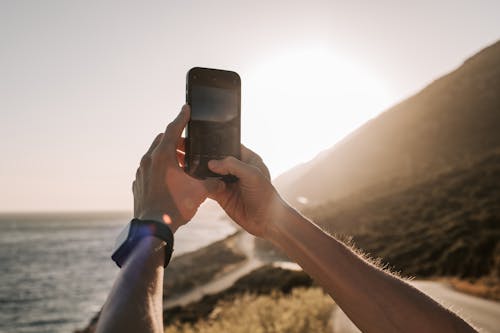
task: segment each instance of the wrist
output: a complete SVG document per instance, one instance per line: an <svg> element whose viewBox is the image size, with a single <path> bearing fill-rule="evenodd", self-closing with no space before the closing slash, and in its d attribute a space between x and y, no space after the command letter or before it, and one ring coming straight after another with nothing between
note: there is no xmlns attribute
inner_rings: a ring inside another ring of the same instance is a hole
<svg viewBox="0 0 500 333"><path fill-rule="evenodd" d="M289 256L290 256L289 252L290 246L303 246L296 242L302 243L302 237L305 229L304 228L308 222L299 212L289 205L285 204L281 212L280 216L275 219L270 225L268 229L267 237L266 239Z"/></svg>
<svg viewBox="0 0 500 333"><path fill-rule="evenodd" d="M159 269L163 269L165 262L165 250L166 242L156 237L152 236L146 236L140 240L137 244L135 248L131 253L129 258L125 261L123 268L129 265L136 267L148 267L154 270Z"/></svg>
<svg viewBox="0 0 500 333"><path fill-rule="evenodd" d="M268 219L266 226L265 233L263 234L263 238L273 243L275 243L279 235L283 232L286 222L291 219L291 217L295 211L291 206L290 206L278 195L275 201L271 206L271 212Z"/></svg>
<svg viewBox="0 0 500 333"><path fill-rule="evenodd" d="M169 226L162 222L154 220L142 220L135 218L133 218L122 231L117 238L115 249L111 257L118 267L122 267L133 255L137 251L141 253L148 252L149 251L139 250L145 245L149 244L152 250L153 248L157 251L162 247L165 253L163 265L166 267L170 261L173 252L174 242L174 238L173 233ZM144 239L148 240L144 243ZM157 239L157 241L152 240Z"/></svg>

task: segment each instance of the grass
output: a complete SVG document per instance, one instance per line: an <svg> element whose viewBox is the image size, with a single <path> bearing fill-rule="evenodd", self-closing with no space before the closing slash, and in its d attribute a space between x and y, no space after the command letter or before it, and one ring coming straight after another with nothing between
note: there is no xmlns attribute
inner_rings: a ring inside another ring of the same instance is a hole
<svg viewBox="0 0 500 333"><path fill-rule="evenodd" d="M487 277L478 279L468 280L453 278L445 278L440 280L447 283L451 286L451 287L458 291L479 297L485 298L493 300L500 301L500 285L497 279L490 277Z"/></svg>
<svg viewBox="0 0 500 333"><path fill-rule="evenodd" d="M312 280L307 274L302 271L293 271L284 269L270 265L266 265L251 272L237 280L230 288L214 295L206 295L199 301L183 306L177 306L164 310L164 322L166 326L176 323L183 324L194 324L201 320L206 320L215 309L220 302L232 302L243 295L248 294L256 295L287 294L291 293L294 289L304 287L309 287L313 284Z"/></svg>
<svg viewBox="0 0 500 333"><path fill-rule="evenodd" d="M316 332L332 332L329 323L334 304L331 298L319 288L300 288L292 290L288 295L280 292L274 292L268 295L243 294L232 300L219 302L207 318L194 323L172 324L165 328L165 333L195 333L199 332L210 333L214 332L250 333L285 332L289 333Z"/></svg>

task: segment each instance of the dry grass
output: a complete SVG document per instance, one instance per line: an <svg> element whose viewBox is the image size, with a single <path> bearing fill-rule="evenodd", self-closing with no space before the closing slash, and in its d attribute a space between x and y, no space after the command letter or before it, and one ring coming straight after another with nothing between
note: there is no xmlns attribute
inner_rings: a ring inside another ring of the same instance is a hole
<svg viewBox="0 0 500 333"><path fill-rule="evenodd" d="M296 288L289 295L278 292L266 295L243 294L231 301L220 301L208 317L193 324L173 324L165 328L165 333L195 333L199 332L210 333L220 332L243 333L250 333L285 332L289 333L316 332L332 332L329 323L334 304L331 298L318 288Z"/></svg>
<svg viewBox="0 0 500 333"><path fill-rule="evenodd" d="M498 280L491 277L486 277L481 279L473 280L466 280L455 278L446 278L441 280L449 284L458 291L479 297L500 301L500 284Z"/></svg>

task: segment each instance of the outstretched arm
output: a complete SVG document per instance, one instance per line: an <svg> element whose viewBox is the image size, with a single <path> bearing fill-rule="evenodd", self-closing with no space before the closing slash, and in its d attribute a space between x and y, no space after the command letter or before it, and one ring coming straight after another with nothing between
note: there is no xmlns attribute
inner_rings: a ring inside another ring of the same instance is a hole
<svg viewBox="0 0 500 333"><path fill-rule="evenodd" d="M324 288L351 319L363 332L475 332L472 328L460 318L440 305L429 297L399 278L386 272L358 255L335 238L330 236L291 208L286 207L279 219L270 225L266 238L279 247L293 259Z"/></svg>
<svg viewBox="0 0 500 333"><path fill-rule="evenodd" d="M97 327L96 332L163 332L163 311L162 306L164 261L165 249L165 243L157 238L145 237L136 247L124 265L101 312Z"/></svg>
<svg viewBox="0 0 500 333"><path fill-rule="evenodd" d="M261 159L254 152L242 147L242 161L230 157L220 161L211 161L209 165L214 172L235 175L240 179L238 183L229 185L211 195L237 223L253 234L268 240L283 250L291 259L295 261L326 290L356 325L364 332L475 332L466 322L402 280L382 270L357 254L333 237L327 234L284 202L269 181L269 174Z"/></svg>
<svg viewBox="0 0 500 333"><path fill-rule="evenodd" d="M181 134L189 118L189 106L184 106L178 117L169 125L164 133L158 135L148 151L142 159L133 184L134 202L134 216L143 220L154 220L168 224L173 233L182 225L188 222L194 215L198 207L207 197L209 190L213 190L212 186L220 186L216 181L199 181L185 174L183 170L184 143ZM145 237L138 244L126 260L102 310L97 326L96 332L163 332L163 280L166 242L154 237Z"/></svg>

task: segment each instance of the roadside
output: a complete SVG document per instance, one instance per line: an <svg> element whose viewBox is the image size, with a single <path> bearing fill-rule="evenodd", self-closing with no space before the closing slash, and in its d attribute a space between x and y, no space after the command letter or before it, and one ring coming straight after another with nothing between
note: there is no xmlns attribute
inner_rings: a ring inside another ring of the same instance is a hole
<svg viewBox="0 0 500 333"><path fill-rule="evenodd" d="M452 277L450 278L438 278L437 281L445 283L450 285L454 289L460 292L474 296L495 301L500 301L500 281L498 277L494 277L492 273L492 275L473 280L466 280Z"/></svg>
<svg viewBox="0 0 500 333"><path fill-rule="evenodd" d="M446 284L432 281L412 281L411 284L437 301L441 304L457 313L469 322L481 332L488 333L498 332L500 325L500 302L488 300L458 292ZM339 307L336 307L332 315L333 329L333 333L356 333L360 331L342 311Z"/></svg>

